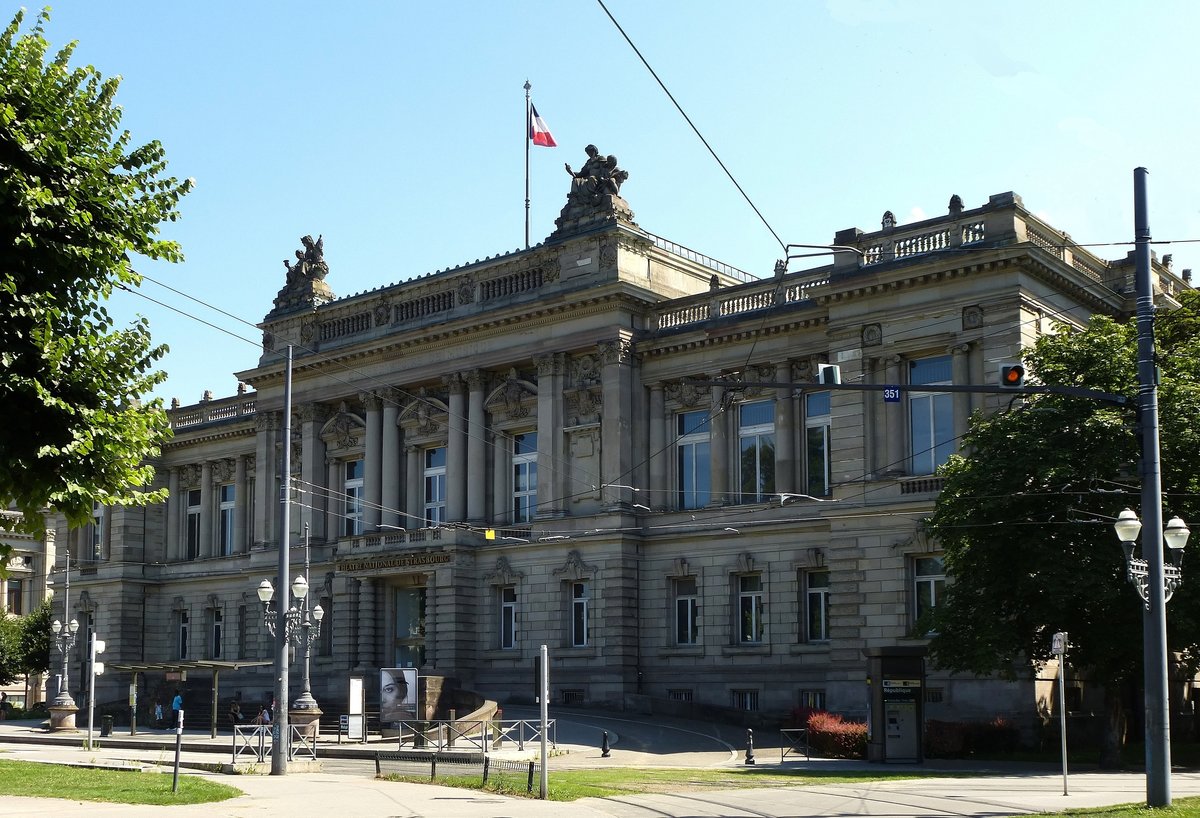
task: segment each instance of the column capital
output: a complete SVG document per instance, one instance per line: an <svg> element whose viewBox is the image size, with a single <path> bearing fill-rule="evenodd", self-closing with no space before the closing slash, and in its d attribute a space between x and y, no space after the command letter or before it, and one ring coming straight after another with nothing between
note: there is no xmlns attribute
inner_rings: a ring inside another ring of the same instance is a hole
<svg viewBox="0 0 1200 818"><path fill-rule="evenodd" d="M323 422L327 420L332 416L333 412L331 408L324 404L314 402L298 405L294 411L300 422L305 423Z"/></svg>
<svg viewBox="0 0 1200 818"><path fill-rule="evenodd" d="M549 376L561 374L565 371L565 355L557 353L535 356L533 360L537 369L538 376Z"/></svg>
<svg viewBox="0 0 1200 818"><path fill-rule="evenodd" d="M451 395L459 395L463 393L465 385L463 375L456 372L444 375L441 379L444 387L447 388Z"/></svg>
<svg viewBox="0 0 1200 818"><path fill-rule="evenodd" d="M367 411L379 411L382 407L383 402L381 396L374 391L364 391L359 393L359 399L362 403Z"/></svg>
<svg viewBox="0 0 1200 818"><path fill-rule="evenodd" d="M465 373L463 377L471 392L482 392L486 387L489 380L489 373L481 369L472 369Z"/></svg>
<svg viewBox="0 0 1200 818"><path fill-rule="evenodd" d="M607 365L611 364L624 365L631 363L633 346L631 339L623 336L617 339L597 344L597 353L603 364Z"/></svg>

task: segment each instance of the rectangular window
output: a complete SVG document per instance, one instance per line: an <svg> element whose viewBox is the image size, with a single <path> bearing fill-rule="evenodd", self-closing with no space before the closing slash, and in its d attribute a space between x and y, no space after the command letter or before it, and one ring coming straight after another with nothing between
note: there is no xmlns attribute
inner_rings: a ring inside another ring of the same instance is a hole
<svg viewBox="0 0 1200 818"><path fill-rule="evenodd" d="M446 447L434 447L424 450L424 505L425 525L430 528L446 522Z"/></svg>
<svg viewBox="0 0 1200 818"><path fill-rule="evenodd" d="M523 523L532 521L536 512L537 500L537 432L513 435L513 523Z"/></svg>
<svg viewBox="0 0 1200 818"><path fill-rule="evenodd" d="M222 484L219 488L219 539L220 555L228 556L234 553L234 525L236 493L234 484Z"/></svg>
<svg viewBox="0 0 1200 818"><path fill-rule="evenodd" d="M584 582L573 582L571 586L572 603L571 620L571 646L576 647L586 647L589 642L589 607L588 584Z"/></svg>
<svg viewBox="0 0 1200 818"><path fill-rule="evenodd" d="M682 578L674 580L675 592L675 643L679 645L696 645L698 640L698 592L696 578Z"/></svg>
<svg viewBox="0 0 1200 818"><path fill-rule="evenodd" d="M932 474L955 451L955 441L953 428L953 396L949 393L925 393L909 391L910 433L911 448L910 457L910 473L915 475ZM952 383L951 356L942 356L933 358L910 361L909 383L914 386L925 385L948 385Z"/></svg>
<svg viewBox="0 0 1200 818"><path fill-rule="evenodd" d="M343 487L345 507L343 523L344 527L343 531L345 536L355 536L363 534L364 465L364 461L359 459L344 462L344 474Z"/></svg>
<svg viewBox="0 0 1200 818"><path fill-rule="evenodd" d="M210 659L219 660L223 658L223 612L219 609L212 609L210 655Z"/></svg>
<svg viewBox="0 0 1200 818"><path fill-rule="evenodd" d="M689 702L693 701L693 689L668 689L667 691L668 699L675 701L685 702Z"/></svg>
<svg viewBox="0 0 1200 818"><path fill-rule="evenodd" d="M830 494L831 479L830 450L830 392L813 392L805 394L805 437L806 493L819 497Z"/></svg>
<svg viewBox="0 0 1200 818"><path fill-rule="evenodd" d="M676 439L677 460L676 464L677 472L676 478L679 508L685 509L702 508L709 505L711 499L710 418L706 411L691 411L677 414Z"/></svg>
<svg viewBox="0 0 1200 818"><path fill-rule="evenodd" d="M500 649L515 649L517 645L516 637L517 601L516 589L512 585L500 588Z"/></svg>
<svg viewBox="0 0 1200 818"><path fill-rule="evenodd" d="M5 601L7 613L15 615L24 615L24 591L27 581L22 579L9 578L8 582L7 597Z"/></svg>
<svg viewBox="0 0 1200 818"><path fill-rule="evenodd" d="M247 606L242 605L238 606L236 629L237 627L237 659L242 660L247 659L247 630L248 626L247 615Z"/></svg>
<svg viewBox="0 0 1200 818"><path fill-rule="evenodd" d="M825 710L825 691L822 689L801 689L799 692L799 707L803 709L821 711Z"/></svg>
<svg viewBox="0 0 1200 818"><path fill-rule="evenodd" d="M185 659L188 657L189 643L189 614L185 611L180 611L179 616L178 647L178 659Z"/></svg>
<svg viewBox="0 0 1200 818"><path fill-rule="evenodd" d="M186 537L187 553L187 559L192 560L197 559L200 554L200 529L201 505L201 492L198 488L187 491Z"/></svg>
<svg viewBox="0 0 1200 818"><path fill-rule="evenodd" d="M326 596L321 598L319 604L323 611L322 619L319 624L318 649L318 656L331 656L333 652L333 597Z"/></svg>
<svg viewBox="0 0 1200 818"><path fill-rule="evenodd" d="M90 528L91 549L90 558L97 561L101 560L104 556L103 551L104 534L103 525L104 518L103 507L99 502L93 503L92 521Z"/></svg>
<svg viewBox="0 0 1200 818"><path fill-rule="evenodd" d="M829 640L828 626L829 608L829 593L830 575L827 570L806 571L803 576L805 593L804 607L805 615L805 628L804 637L807 642L825 642Z"/></svg>
<svg viewBox="0 0 1200 818"><path fill-rule="evenodd" d="M939 603L945 587L945 572L942 557L921 557L913 559L913 575L914 587L913 592L915 621L920 625L924 617L931 613Z"/></svg>
<svg viewBox="0 0 1200 818"><path fill-rule="evenodd" d="M763 588L761 575L738 576L739 596L738 602L739 622L739 641L744 644L757 644L763 641L765 627L764 614Z"/></svg>
<svg viewBox="0 0 1200 818"><path fill-rule="evenodd" d="M775 473L774 406L773 400L739 404L739 450L740 490L739 503L765 502L775 491Z"/></svg>
<svg viewBox="0 0 1200 818"><path fill-rule="evenodd" d="M759 690L743 689L743 690L731 690L731 706L736 709L747 711L757 711L759 707Z"/></svg>

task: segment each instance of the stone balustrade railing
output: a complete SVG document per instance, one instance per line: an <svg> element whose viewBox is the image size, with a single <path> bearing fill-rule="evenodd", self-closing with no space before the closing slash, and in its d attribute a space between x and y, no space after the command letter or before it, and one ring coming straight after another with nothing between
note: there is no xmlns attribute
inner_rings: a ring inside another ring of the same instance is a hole
<svg viewBox="0 0 1200 818"><path fill-rule="evenodd" d="M190 428L212 423L251 418L256 415L256 402L254 397L239 396L229 398L209 401L191 406L171 410L169 414L172 430L178 430Z"/></svg>

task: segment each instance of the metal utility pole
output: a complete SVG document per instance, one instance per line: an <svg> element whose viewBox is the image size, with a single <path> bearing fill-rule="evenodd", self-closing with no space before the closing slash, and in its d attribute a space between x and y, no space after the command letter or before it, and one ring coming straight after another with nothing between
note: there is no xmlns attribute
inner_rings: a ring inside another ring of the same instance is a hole
<svg viewBox="0 0 1200 818"><path fill-rule="evenodd" d="M290 498L291 442L292 362L293 349L290 343L287 348L284 390L280 492L280 521L277 586L280 590L280 597L276 602L277 624L275 634L276 644L275 669L276 675L275 700L272 716L273 735L271 761L271 775L287 775L290 746L290 732L288 719L289 683L288 673L289 647L287 613L290 564Z"/></svg>
<svg viewBox="0 0 1200 818"><path fill-rule="evenodd" d="M1164 571L1161 474L1154 329L1154 299L1151 279L1150 234L1147 206L1147 169L1139 167L1134 172L1135 244L1135 288L1137 312L1137 354L1138 402L1142 433L1142 488L1141 499L1143 556L1147 561L1149 585L1144 616L1145 757L1147 782L1147 804L1151 807L1169 806L1171 802L1168 667Z"/></svg>

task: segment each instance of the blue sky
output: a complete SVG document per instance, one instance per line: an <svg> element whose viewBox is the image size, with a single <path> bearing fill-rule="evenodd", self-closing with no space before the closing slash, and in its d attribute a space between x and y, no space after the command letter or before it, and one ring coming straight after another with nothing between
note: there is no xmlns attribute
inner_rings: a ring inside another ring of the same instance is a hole
<svg viewBox="0 0 1200 818"><path fill-rule="evenodd" d="M563 162L579 167L589 141L631 173L622 191L643 228L752 273L768 277L781 250L594 0L457 0L359 3L57 0L46 33L54 47L78 40L74 62L124 77L118 97L135 142L162 140L174 175L196 179L178 222L163 229L185 247L182 265L139 264L153 278L253 324L268 312L301 236L323 234L330 286L340 297L520 248L524 243L524 81L560 147L532 149L532 242L547 237L569 189ZM1030 209L1081 242L1131 241L1133 168L1150 168L1150 222L1154 240L1200 239L1200 177L1193 41L1200 13L1197 3L991 2L604 0L611 11L785 243L829 243L839 228L875 229L888 208L904 223L943 213L952 193L974 208L996 193L1015 190ZM156 339L171 346L160 396L194 404L207 388L220 397L235 392L233 373L256 364L260 332L147 281L141 292L241 336L244 341L132 295L115 298L118 315L147 314ZM1156 250L1175 254L1175 270L1200 265L1200 244L1180 244ZM1097 248L1114 259L1128 247Z"/></svg>

